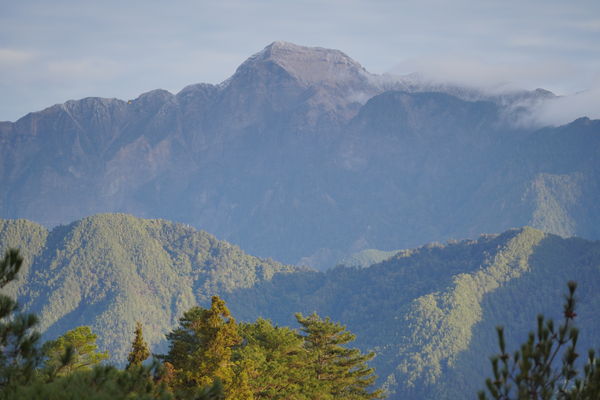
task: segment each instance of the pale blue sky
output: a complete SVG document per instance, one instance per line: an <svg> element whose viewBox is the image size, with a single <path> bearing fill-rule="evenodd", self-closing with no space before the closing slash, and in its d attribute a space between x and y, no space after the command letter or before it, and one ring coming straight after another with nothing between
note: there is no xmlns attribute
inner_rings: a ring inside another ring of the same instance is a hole
<svg viewBox="0 0 600 400"><path fill-rule="evenodd" d="M107 0L101 1L31 0L0 0L0 120L15 120L29 112L71 99L94 96L128 99L155 88L162 88L176 92L188 84L201 82L218 83L230 76L241 62L274 40L283 40L305 45L340 49L374 73L394 72L401 73L419 72L433 79L489 87L546 88L560 94L588 91L580 99L582 114L600 114L600 0L489 1L481 0L428 1L338 0L189 1Z"/></svg>

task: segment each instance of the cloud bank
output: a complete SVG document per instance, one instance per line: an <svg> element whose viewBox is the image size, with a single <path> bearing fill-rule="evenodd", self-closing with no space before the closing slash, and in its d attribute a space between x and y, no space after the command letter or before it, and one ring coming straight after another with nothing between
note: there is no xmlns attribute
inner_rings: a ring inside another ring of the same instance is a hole
<svg viewBox="0 0 600 400"><path fill-rule="evenodd" d="M531 113L530 117L532 122L537 125L551 125L555 126L567 124L580 117L587 117L591 119L600 119L600 84L598 86L590 90L546 100L535 105L531 109Z"/></svg>
<svg viewBox="0 0 600 400"><path fill-rule="evenodd" d="M547 89L551 87L557 96L553 97L524 100L514 106L523 108L528 111L519 117L518 124L532 127L562 125L584 116L593 119L600 119L600 67L596 69L589 65L579 65L573 62L549 60L508 60L492 62L477 58L457 54L452 57L425 57L403 61L390 71L391 76L409 76L421 83L432 87L449 85L455 87L461 87L492 96L515 93L524 90Z"/></svg>

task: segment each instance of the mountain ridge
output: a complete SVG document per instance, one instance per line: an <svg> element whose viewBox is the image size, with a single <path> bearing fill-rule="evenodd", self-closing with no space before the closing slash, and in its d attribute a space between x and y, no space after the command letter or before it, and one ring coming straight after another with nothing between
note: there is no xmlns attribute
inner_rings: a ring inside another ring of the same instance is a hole
<svg viewBox="0 0 600 400"><path fill-rule="evenodd" d="M289 272L295 269L270 260L248 256L237 247L218 240L213 236L185 225L157 219L145 220L124 214L100 214L58 227L49 232L39 225L25 221L0 220L0 236L2 248L13 247L21 248L25 259L25 267L15 288L10 288L12 295L16 294L23 308L40 315L40 329L49 337L54 337L78 325L88 325L100 332L99 345L110 349L116 360L123 361L127 355L129 338L137 319L145 321L147 339L154 344L160 342L168 330L186 310L198 303L207 303L215 293L224 293L238 286L252 285L258 280L271 278L275 271Z"/></svg>
<svg viewBox="0 0 600 400"><path fill-rule="evenodd" d="M315 47L303 46L284 41L274 41L244 61L229 78L218 84L202 83L194 83L187 85L176 93L172 93L167 90L159 88L150 90L142 93L135 99L128 100L108 97L86 97L77 100L73 99L58 103L38 111L33 111L14 121L0 121L0 124L13 124L29 115L44 112L57 106L91 101L108 102L116 101L125 103L135 100L139 100L154 94L159 93L171 98L188 93L194 89L209 90L221 90L228 86L240 68L244 70L251 69L259 62L273 61L287 66L292 70L302 70L302 63L315 70L313 62L317 61L323 68L316 68L315 75L329 76L333 81L340 80L340 75L333 72L339 72L328 66L331 64L348 66L353 73L347 74L342 73L342 78L353 75L357 75L367 77L366 81L370 81L373 87L377 87L379 92L390 90L443 92L451 91L454 96L461 97L457 91L460 88L442 84L432 85L418 79L408 79L404 83L401 76L393 77L389 75L376 75L369 72L359 63L340 50L321 47ZM552 92L541 88L526 90L517 91L507 98L525 98L541 96L555 96ZM300 73L295 77L307 84L318 83L329 79L301 79L304 74ZM481 93L477 95L471 94L465 97L471 98L485 96ZM490 98L497 99L503 96L489 95Z"/></svg>
<svg viewBox="0 0 600 400"><path fill-rule="evenodd" d="M580 282L578 320L582 332L580 348L598 347L596 311L600 303L597 287L600 283L600 242L574 238L565 239L528 227L463 240L429 244L403 251L368 267L339 266L324 272L293 267L247 255L238 248L188 226L163 220L146 220L123 214L100 214L48 231L33 222L0 220L0 247L19 246L26 256L24 273L10 293L16 293L23 310L39 314L45 338L51 339L79 325L90 325L99 336L100 348L110 350L114 362L124 362L136 321L142 320L146 337L156 353L164 350L164 334L175 325L180 314L195 304L208 305L211 295L217 294L225 299L236 321L252 321L259 317L271 319L276 325L295 326L294 313L310 314L314 311L340 322L357 335L356 345L364 351L375 351L377 356L372 363L392 399L415 399L454 398L466 390L475 394L482 386L489 367L487 357L496 351L495 325L506 325L508 347L521 343L535 324L535 315L560 316L562 294L569 279Z"/></svg>
<svg viewBox="0 0 600 400"><path fill-rule="evenodd" d="M0 217L32 219L51 227L96 213L123 212L143 217L160 217L204 228L254 254L326 269L344 256L368 248L406 248L451 237L466 237L528 224L560 234L599 238L600 207L592 201L598 196L598 124L591 121L538 130L511 124L520 117L505 101L428 91L411 84L387 85L339 51L275 43L253 57L227 81L219 85L199 84L188 86L176 94L156 89L129 101L88 98L59 105L0 126L0 149L5 156L0 163L0 177L7 188L0 196ZM574 188L573 196L562 196L560 191Z"/></svg>

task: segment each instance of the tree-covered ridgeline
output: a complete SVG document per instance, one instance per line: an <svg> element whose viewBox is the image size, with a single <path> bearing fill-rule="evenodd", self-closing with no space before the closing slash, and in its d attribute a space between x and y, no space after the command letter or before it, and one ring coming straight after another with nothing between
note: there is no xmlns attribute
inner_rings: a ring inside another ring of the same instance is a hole
<svg viewBox="0 0 600 400"><path fill-rule="evenodd" d="M40 320L40 330L47 338L55 338L78 326L89 326L98 336L98 345L111 351L112 360L117 363L126 363L132 333L138 320L144 320L144 337L151 348L161 342L183 313L196 304L209 304L211 296L254 285L258 282L271 279L276 272L293 272L297 268L246 254L240 248L190 226L157 219L142 219L123 214L100 214L77 221L69 225L56 227L49 232L43 226L24 220L0 220L0 247L18 247L24 257L19 279L8 284L6 293L18 299L24 309L37 315Z"/></svg>
<svg viewBox="0 0 600 400"><path fill-rule="evenodd" d="M222 299L213 295L210 309L194 306L184 314L179 326L167 335L170 351L146 363L149 352L143 336L142 323L137 322L126 368L122 370L104 363L109 353L97 351L96 336L88 326L80 326L40 346L36 316L19 314L16 302L6 295L0 294L0 399L39 399L151 399L214 400L293 399L299 400L334 399L357 400L383 398L383 391L373 388L376 377L367 363L375 354L363 355L359 350L343 346L356 338L345 327L326 318L322 319L316 314L306 317L298 314L297 319L302 327L301 332L287 328L279 328L264 320L238 325ZM0 288L16 278L23 261L17 250L9 250L0 262Z"/></svg>
<svg viewBox="0 0 600 400"><path fill-rule="evenodd" d="M98 351L95 336L87 325L70 330L58 338L41 345L35 315L19 313L17 303L5 294L0 294L0 399L72 399L83 398L95 400L114 399L248 400L261 399L330 400L336 399L355 400L385 398L383 390L372 388L375 381L374 370L366 364L375 356L345 346L356 337L342 325L314 313L307 316L295 314L300 330L274 326L269 320L259 319L252 323L237 324L222 298L213 296L210 308L192 307L180 320L180 326L167 335L169 351L148 363L149 352L142 333L142 324L138 323L134 332L128 366L123 370L102 363L109 355ZM587 362L582 367L577 364L579 331L574 325L576 316L575 282L569 282L563 310L564 323L556 327L552 319L539 315L537 321L537 331L530 333L527 341L511 355L507 350L504 328L497 328L500 353L492 358L493 378L486 380L487 393L479 392L480 399L515 400L594 399L600 397L600 361L593 350L588 351ZM9 250L0 262L0 289L16 278L23 262L17 250Z"/></svg>
<svg viewBox="0 0 600 400"><path fill-rule="evenodd" d="M384 386L392 400L457 399L467 392L476 393L485 377L488 363L481 355L492 353L498 344L493 330L498 323L506 326L507 346L518 342L530 329L529 321L539 312L551 316L560 305L564 282L574 280L580 282L579 325L583 328L579 340L583 348L598 347L596 333L600 327L596 317L600 304L600 243L576 238L562 238L527 227L475 239L435 243L399 252L391 258L365 268L337 267L324 273L292 268L244 254L240 249L187 226L160 220L145 220L125 215L106 214L94 216L48 232L36 224L23 221L2 221L0 238L21 248L24 259L18 280L8 284L2 291L13 296L16 290L23 311L37 314L41 321L39 328L45 339L54 339L79 326L90 326L100 349L110 351L111 362L123 367L127 362L137 321L144 321L143 337L152 353L165 353L167 349L166 335L179 324L179 318L196 304L209 308L213 294L225 300L240 327L263 317L277 326L296 326L295 311L308 316L314 311L335 321L342 321L357 337L354 345L366 354L374 351L378 355L368 363L376 368L379 379L376 386ZM258 371L247 370L250 386L261 384ZM263 384L266 399L278 389ZM260 368L279 368L277 364L267 363Z"/></svg>
<svg viewBox="0 0 600 400"><path fill-rule="evenodd" d="M476 393L486 376L489 364L486 355L492 353L497 345L495 328L499 323L507 327L507 343L517 343L530 329L530 322L539 312L551 316L560 308L564 283L572 279L580 283L579 323L582 328L580 342L583 348L600 346L596 333L600 328L597 317L600 301L600 243L576 238L565 239L527 227L493 235L480 236L477 240L465 240L431 244L401 252L389 259L366 268L337 267L324 273L308 272L274 276L272 280L250 288L223 295L231 309L241 320L248 320L260 315L285 326L294 322L287 310L295 310L308 314L315 310L345 324L357 337L356 346L366 352L375 351L378 355L369 364L377 369L380 383L394 400L454 399L463 398L465 393Z"/></svg>

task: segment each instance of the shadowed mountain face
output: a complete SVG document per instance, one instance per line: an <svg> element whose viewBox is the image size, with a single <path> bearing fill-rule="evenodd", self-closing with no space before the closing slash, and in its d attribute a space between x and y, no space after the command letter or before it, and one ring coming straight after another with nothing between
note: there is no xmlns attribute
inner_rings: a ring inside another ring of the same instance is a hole
<svg viewBox="0 0 600 400"><path fill-rule="evenodd" d="M415 84L385 82L339 51L275 42L243 63L231 78L219 85L193 84L175 95L162 90L151 91L129 102L112 99L89 98L58 105L28 115L14 123L0 122L0 176L5 187L0 197L0 217L27 218L52 226L99 212L126 212L145 217L160 217L195 225L239 245L248 252L293 263L301 262L326 268L345 254L368 248L390 249L414 246L433 240L468 236L527 224L566 236L577 234L592 238L600 237L599 180L600 122L582 119L566 126L535 131L515 128L513 116L504 105L508 99L474 100L474 95L447 88L445 93L427 91ZM549 94L538 91L515 96L543 97Z"/></svg>

